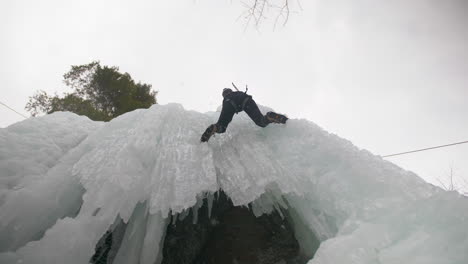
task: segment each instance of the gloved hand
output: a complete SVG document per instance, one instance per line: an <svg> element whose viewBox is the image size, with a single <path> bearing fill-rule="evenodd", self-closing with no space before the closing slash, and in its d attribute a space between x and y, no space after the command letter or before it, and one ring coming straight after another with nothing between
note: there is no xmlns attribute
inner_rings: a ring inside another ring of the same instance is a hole
<svg viewBox="0 0 468 264"><path fill-rule="evenodd" d="M207 142L213 134L215 134L217 129L215 128L217 128L216 124L213 124L209 126L202 135L201 138L201 142Z"/></svg>

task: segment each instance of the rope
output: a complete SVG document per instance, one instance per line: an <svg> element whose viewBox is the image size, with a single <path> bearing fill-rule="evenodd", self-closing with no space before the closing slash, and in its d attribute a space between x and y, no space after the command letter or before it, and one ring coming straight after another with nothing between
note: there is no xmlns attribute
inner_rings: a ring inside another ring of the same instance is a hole
<svg viewBox="0 0 468 264"><path fill-rule="evenodd" d="M406 154L417 152L419 152L434 149L441 148L451 146L468 143L468 141L463 141L461 142L453 143L449 144L432 147L421 149L410 151L399 153L382 156L383 158L388 157L389 157Z"/></svg>
<svg viewBox="0 0 468 264"><path fill-rule="evenodd" d="M413 153L418 152L426 151L428 150L440 148L457 145L468 143L468 141L461 141L463 142L458 142L449 144L432 147L421 149L409 151L398 153L382 156L382 158L390 157L395 156ZM29 118L24 115L18 112L4 103L0 101L0 103L12 111L26 119ZM232 83L235 88L237 89L237 87Z"/></svg>
<svg viewBox="0 0 468 264"><path fill-rule="evenodd" d="M7 105L0 101L0 104L4 105L6 107L19 115L20 115L26 119L29 118L24 115L18 112Z"/></svg>

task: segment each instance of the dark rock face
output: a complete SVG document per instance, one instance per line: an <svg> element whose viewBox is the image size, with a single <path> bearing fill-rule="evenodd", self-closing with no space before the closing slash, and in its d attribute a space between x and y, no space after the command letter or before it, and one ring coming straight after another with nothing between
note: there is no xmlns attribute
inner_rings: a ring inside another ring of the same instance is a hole
<svg viewBox="0 0 468 264"><path fill-rule="evenodd" d="M248 207L234 207L232 203L224 193L220 191L218 199L214 200L211 218L208 218L208 208L206 200L198 213L198 222L194 225L192 212L184 219L168 226L163 248L163 264L211 264L228 263L245 264L249 263L270 264L307 263L307 258L300 256L298 243L294 236L294 231L286 218L282 218L277 212L256 218Z"/></svg>
<svg viewBox="0 0 468 264"><path fill-rule="evenodd" d="M216 193L212 206L211 217L208 217L208 203L206 197L196 216L191 210L185 218L176 220L175 216L171 216L171 222L168 226L162 247L162 264L293 264L305 264L311 258L301 255L299 245L294 235L294 230L288 219L288 214L286 210L281 213L287 217L283 218L275 211L268 215L265 214L257 218L248 207L235 207L225 193L221 191ZM112 264L122 241L127 225L120 220L113 225L100 240L96 246L96 252L89 262L96 264Z"/></svg>
<svg viewBox="0 0 468 264"><path fill-rule="evenodd" d="M217 194L217 196L214 201L210 219L208 216L208 204L205 198L203 205L198 211L198 218L196 223L194 224L194 218L193 211L190 211L189 215L182 220L179 220L174 223L174 219L170 219L172 224L168 225L163 246L163 255L162 264L171 264L175 263L182 264L187 264L196 263L195 260L203 250L205 246L211 238L212 233L216 226L218 221L218 216L223 214L233 207L232 203L223 192Z"/></svg>
<svg viewBox="0 0 468 264"><path fill-rule="evenodd" d="M122 241L127 225L120 219L119 219L117 223L106 232L103 236L98 242L95 248L95 252L91 259L90 258L90 263L95 264L109 264L113 263L113 261L116 255Z"/></svg>
<svg viewBox="0 0 468 264"><path fill-rule="evenodd" d="M90 263L97 264L106 264L108 259L109 259L109 252L112 246L113 238L112 232L108 230L100 240L96 246L95 253L92 257L90 261Z"/></svg>

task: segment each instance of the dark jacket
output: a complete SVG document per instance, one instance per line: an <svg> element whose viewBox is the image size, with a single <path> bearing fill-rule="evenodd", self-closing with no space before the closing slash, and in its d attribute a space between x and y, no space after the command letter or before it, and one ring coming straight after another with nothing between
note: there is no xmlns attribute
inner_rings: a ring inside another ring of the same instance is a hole
<svg viewBox="0 0 468 264"><path fill-rule="evenodd" d="M232 92L224 97L223 104L223 108L226 102L232 105L236 113L240 112L244 110L245 105L252 97L244 92L236 91L237 92Z"/></svg>
<svg viewBox="0 0 468 264"><path fill-rule="evenodd" d="M236 91L237 92L232 92L224 97L223 101L222 110L219 118L217 124L221 126L218 130L218 132L223 133L229 124L232 120L234 114L243 111L246 105L251 101L252 101L252 97L244 92Z"/></svg>
<svg viewBox="0 0 468 264"><path fill-rule="evenodd" d="M261 127L265 127L272 122L285 124L288 117L273 112L269 112L265 115L262 114L256 103L252 98L253 97L243 92L238 91L234 92L227 91L231 89L226 88L223 91L224 98L221 113L217 122L209 126L202 135L201 142L207 142L211 136L217 133L224 133L233 118L234 114L244 111L255 123L257 125Z"/></svg>

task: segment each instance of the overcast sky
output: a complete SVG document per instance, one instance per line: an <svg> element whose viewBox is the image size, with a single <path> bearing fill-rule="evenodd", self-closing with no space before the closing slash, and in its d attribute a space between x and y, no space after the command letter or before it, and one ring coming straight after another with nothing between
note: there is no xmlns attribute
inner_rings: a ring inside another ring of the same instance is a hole
<svg viewBox="0 0 468 264"><path fill-rule="evenodd" d="M245 26L245 7L238 0L180 0L176 1L144 0L75 1L55 0L16 0L0 2L0 101L26 115L24 107L28 99L36 90L61 93L69 91L62 82L62 75L70 69L70 65L78 65L100 60L103 65L117 66L138 81L151 84L159 93L157 98L160 105L175 101L188 109L204 112L217 109L221 102L221 90L233 81L239 86L249 84L249 93L259 102L293 118L305 118L375 154L382 155L468 140L468 15L468 1L460 0L353 0L301 0L302 12L296 2L291 2L293 10L286 25L278 24L274 31L275 10L270 10L259 28ZM433 183L439 178L445 181L451 168L462 186L462 177L468 182L468 144L397 157L387 159ZM0 127L5 127L24 118L0 105Z"/></svg>

